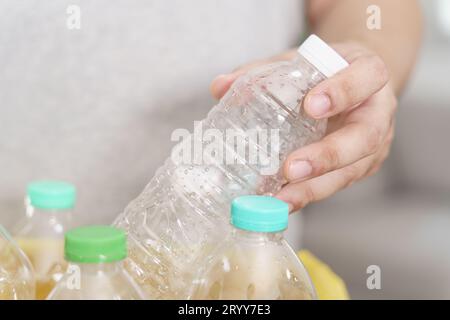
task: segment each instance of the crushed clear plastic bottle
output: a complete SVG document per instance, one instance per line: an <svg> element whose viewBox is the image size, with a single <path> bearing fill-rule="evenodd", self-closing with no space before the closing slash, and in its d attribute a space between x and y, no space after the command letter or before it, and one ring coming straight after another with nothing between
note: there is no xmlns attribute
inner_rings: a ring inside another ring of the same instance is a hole
<svg viewBox="0 0 450 320"><path fill-rule="evenodd" d="M31 264L24 253L20 249L4 228L0 224L0 300L30 300L35 298L35 280L33 270Z"/></svg>
<svg viewBox="0 0 450 320"><path fill-rule="evenodd" d="M237 198L233 201L231 208L231 220L232 230L227 238L214 250L206 257L204 262L200 265L198 273L194 279L188 298L196 300L310 300L315 298L315 292L308 274L298 257L283 238L283 231L287 228L289 211L288 204L274 197L251 195Z"/></svg>
<svg viewBox="0 0 450 320"><path fill-rule="evenodd" d="M326 120L317 121L308 117L302 107L302 100L308 91L323 80L347 66L346 61L316 36L311 36L302 45L296 58L291 61L279 62L261 67L237 79L228 92L201 123L203 133L210 129L223 133L223 151L235 162L219 161L207 147L209 140L194 134L174 147L172 154L139 196L127 206L113 224L127 231L129 242L129 256L126 266L136 280L152 297L162 299L176 299L184 297L198 262L229 231L228 208L233 198L249 194L275 194L284 183L280 166L291 151L316 141L325 134ZM246 150L269 151L268 155L275 154L278 165L273 174L267 174L268 165L263 156L256 161L249 161L250 151L243 155L238 149L237 141L225 138L230 129L246 137ZM180 151L184 143L192 143L194 147L194 160L204 160L187 163L174 156ZM266 138L254 138L246 133L252 131L267 133ZM275 129L278 139L271 140L267 139Z"/></svg>

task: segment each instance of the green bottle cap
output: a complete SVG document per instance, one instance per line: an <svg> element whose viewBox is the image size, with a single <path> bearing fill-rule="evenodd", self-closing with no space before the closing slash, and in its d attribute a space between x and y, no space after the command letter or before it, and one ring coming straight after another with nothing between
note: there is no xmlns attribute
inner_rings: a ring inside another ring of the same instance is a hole
<svg viewBox="0 0 450 320"><path fill-rule="evenodd" d="M124 231L110 226L88 226L84 227L80 227L69 231L65 234L65 259L70 262L87 263L105 263L123 260L127 257L127 251L126 236Z"/></svg>
<svg viewBox="0 0 450 320"><path fill-rule="evenodd" d="M27 188L27 194L31 204L35 208L52 210L65 209L70 209L74 207L76 196L76 188L71 184L60 181L37 181L29 184Z"/></svg>
<svg viewBox="0 0 450 320"><path fill-rule="evenodd" d="M248 195L239 197L233 200L231 207L231 224L240 229L257 232L278 232L287 228L288 222L289 209L288 204L276 198L267 196Z"/></svg>

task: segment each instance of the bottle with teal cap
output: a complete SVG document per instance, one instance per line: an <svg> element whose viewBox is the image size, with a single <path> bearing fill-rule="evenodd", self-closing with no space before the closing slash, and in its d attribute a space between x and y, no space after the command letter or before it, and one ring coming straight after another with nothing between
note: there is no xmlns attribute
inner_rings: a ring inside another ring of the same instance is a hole
<svg viewBox="0 0 450 320"><path fill-rule="evenodd" d="M64 258L64 233L74 226L72 212L75 205L76 195L76 189L72 184L61 181L36 181L29 184L27 188L26 207L26 214L19 223L13 230L13 235L19 245L28 257L34 267L36 280L36 299L45 299L54 286L57 281L61 278L65 271L66 265Z"/></svg>
<svg viewBox="0 0 450 320"><path fill-rule="evenodd" d="M127 250L126 235L123 231L110 226L87 226L78 228L68 231L65 236L65 258L69 263L66 273L53 290L48 297L49 300L137 300L146 299L144 294L124 268L123 262L127 255Z"/></svg>
<svg viewBox="0 0 450 320"><path fill-rule="evenodd" d="M286 203L273 197L252 195L236 198L231 204L231 223L233 227L229 235L201 264L198 273L193 282L188 299L217 299L224 300L229 299L252 300L256 299L273 300L277 299L286 300L307 300L315 298L315 291L306 270L294 252L283 238L283 231L287 228L289 209Z"/></svg>

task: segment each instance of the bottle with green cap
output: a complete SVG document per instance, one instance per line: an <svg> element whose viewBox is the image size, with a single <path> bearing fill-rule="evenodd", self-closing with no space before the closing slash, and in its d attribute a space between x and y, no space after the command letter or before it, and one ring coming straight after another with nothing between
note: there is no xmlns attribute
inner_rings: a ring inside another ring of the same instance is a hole
<svg viewBox="0 0 450 320"><path fill-rule="evenodd" d="M233 227L229 235L201 264L198 273L193 282L188 299L203 299L224 300L228 299L251 300L259 299L270 300L304 300L315 299L315 291L306 270L294 252L283 238L283 231L287 228L289 207L286 203L273 197L252 195L237 197L231 204L231 223Z"/></svg>
<svg viewBox="0 0 450 320"><path fill-rule="evenodd" d="M76 198L76 189L72 184L61 181L37 181L29 184L27 188L26 207L26 215L20 222L13 231L13 235L19 245L29 258L35 270L36 282L36 299L45 299L54 286L57 281L61 278L65 271L66 265L64 258L64 233L73 227L72 211L74 207Z"/></svg>
<svg viewBox="0 0 450 320"><path fill-rule="evenodd" d="M69 264L66 272L64 276L58 283L48 297L49 300L137 300L146 299L143 293L126 271L123 265L123 261L127 256L127 250L126 235L122 230L109 226L88 226L81 227L68 231L65 236L65 258Z"/></svg>

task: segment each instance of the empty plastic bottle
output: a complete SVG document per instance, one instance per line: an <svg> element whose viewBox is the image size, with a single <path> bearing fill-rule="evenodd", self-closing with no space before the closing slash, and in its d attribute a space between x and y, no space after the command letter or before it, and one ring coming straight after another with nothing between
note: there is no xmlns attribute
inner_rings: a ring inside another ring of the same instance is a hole
<svg viewBox="0 0 450 320"><path fill-rule="evenodd" d="M317 121L308 117L302 107L303 96L315 85L347 66L347 62L317 36L310 36L299 48L297 57L291 61L278 62L260 67L237 79L226 94L194 131L173 149L172 155L159 170L140 196L131 202L114 224L126 230L129 238L130 252L127 267L140 285L155 298L180 298L185 296L187 287L190 283L199 258L207 254L211 247L229 231L228 216L229 205L233 199L241 195L254 194L273 194L279 190L284 182L280 168L283 162L291 151L316 141L324 135L326 128L326 120Z"/></svg>
<svg viewBox="0 0 450 320"><path fill-rule="evenodd" d="M123 261L127 255L126 235L123 231L110 226L89 226L74 229L66 233L65 240L65 257L69 264L66 272L64 276L57 284L48 297L49 300L139 300L146 298L144 294L135 283L125 270L123 266Z"/></svg>
<svg viewBox="0 0 450 320"><path fill-rule="evenodd" d="M36 281L36 299L40 300L45 299L56 283L62 276L65 271L66 265L64 258L64 233L73 226L72 215L72 210L75 204L76 192L75 187L69 183L58 181L38 181L29 184L27 188L27 213L24 219L17 225L13 234L19 245L31 261L35 271Z"/></svg>
<svg viewBox="0 0 450 320"><path fill-rule="evenodd" d="M0 224L0 300L27 300L35 298L35 280L31 264L24 253L20 249L4 228Z"/></svg>
<svg viewBox="0 0 450 320"><path fill-rule="evenodd" d="M239 197L233 201L231 208L231 223L233 227L229 235L206 259L193 283L189 298L194 299L231 299L250 300L259 299L281 300L294 299L307 300L315 298L313 286L309 277L298 257L283 238L283 231L287 228L289 209L286 203L273 197L252 195Z"/></svg>

